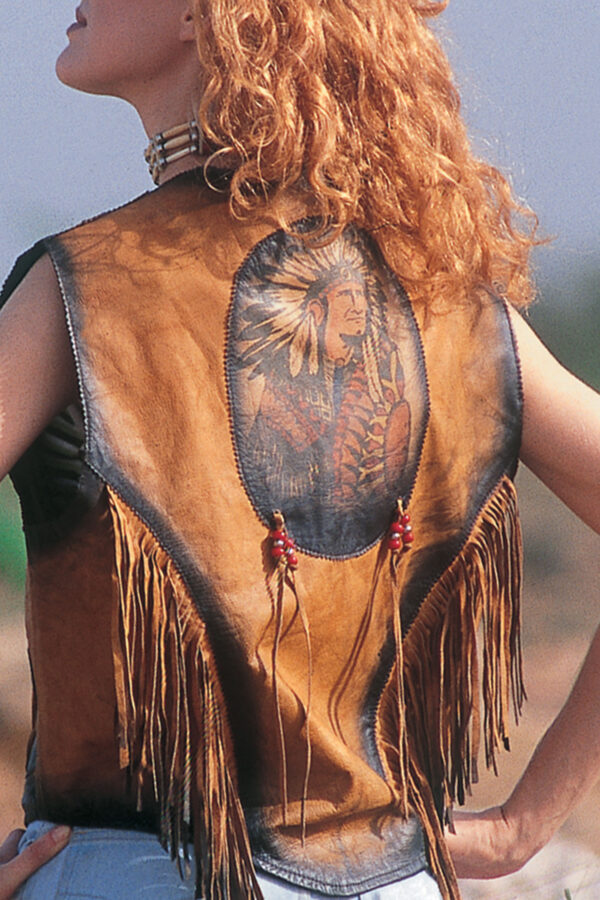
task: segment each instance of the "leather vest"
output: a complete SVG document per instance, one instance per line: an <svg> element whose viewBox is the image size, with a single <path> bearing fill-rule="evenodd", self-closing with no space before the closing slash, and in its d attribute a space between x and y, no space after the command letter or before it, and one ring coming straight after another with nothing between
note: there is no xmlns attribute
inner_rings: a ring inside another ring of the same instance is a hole
<svg viewBox="0 0 600 900"><path fill-rule="evenodd" d="M155 828L173 852L193 841L203 898L259 896L252 866L332 896L354 894L432 867L445 898L459 895L442 834L443 821L475 779L482 693L486 763L495 766L497 747L506 744L510 694L518 711L522 702L519 640L520 538L512 483L520 439L521 390L513 340L504 304L487 295L453 309L413 307L371 236L351 226L325 247L306 236L313 223L300 199L288 199L268 217L243 223L230 217L226 200L192 173L59 236L44 240L18 263L5 288L5 298L40 253L49 252L60 282L80 383L82 419L74 409L56 418L12 473L22 501L29 556L27 623L35 693L35 814L58 820ZM284 231L275 213L296 224ZM477 633L484 649L478 665Z"/></svg>

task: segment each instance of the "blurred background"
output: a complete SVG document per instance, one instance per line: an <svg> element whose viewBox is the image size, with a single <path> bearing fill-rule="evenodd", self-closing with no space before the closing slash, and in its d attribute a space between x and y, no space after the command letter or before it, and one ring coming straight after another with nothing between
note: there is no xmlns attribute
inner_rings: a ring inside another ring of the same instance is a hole
<svg viewBox="0 0 600 900"><path fill-rule="evenodd" d="M453 0L435 26L454 64L474 147L508 174L516 190L539 215L544 234L555 236L552 244L536 251L535 262L540 297L530 319L552 351L581 378L600 389L600 214L598 49L600 45L600 3L596 0L583 5L572 0L547 0L542 4L513 0L495 4L472 0ZM151 186L142 158L146 138L133 112L118 101L75 94L56 82L53 72L54 59L65 43L65 29L73 20L76 0L2 0L3 24L0 40L0 280L6 276L16 255L37 238L128 200ZM528 710L514 737L512 754L503 760L501 779L484 777L472 800L476 808L504 799L544 730L564 701L599 617L600 573L599 540L525 471L519 477L527 554L524 617ZM24 551L16 500L7 481L0 489L0 834L20 823L19 796L29 719L29 688L23 628ZM600 896L600 789L596 789L571 817L553 844L520 875L494 882L465 885L465 898L565 898L591 900Z"/></svg>

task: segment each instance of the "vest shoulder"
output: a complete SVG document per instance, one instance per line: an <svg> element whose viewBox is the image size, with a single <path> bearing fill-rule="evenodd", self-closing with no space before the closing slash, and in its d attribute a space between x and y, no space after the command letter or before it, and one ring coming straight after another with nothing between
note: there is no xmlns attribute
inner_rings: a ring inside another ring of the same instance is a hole
<svg viewBox="0 0 600 900"><path fill-rule="evenodd" d="M295 195L279 199L258 215L240 219L231 213L227 186L217 189L208 186L200 172L194 171L182 175L114 210L109 211L57 235L49 241L49 249L56 263L68 261L70 265L82 266L127 258L127 265L134 265L136 259L163 264L168 260L171 265L177 256L183 265L184 259L211 258L214 253L228 255L233 251L241 249L244 255L257 241L280 228L282 219L293 221L306 215L306 204Z"/></svg>
<svg viewBox="0 0 600 900"><path fill-rule="evenodd" d="M114 239L120 233L142 233L158 229L171 232L181 227L181 220L191 216L201 219L209 212L213 215L220 207L227 208L226 195L211 191L197 173L192 173L193 177L179 177L156 189L151 190L114 209L108 210L76 225L54 236L50 240L68 244L92 238L101 238L103 234Z"/></svg>
<svg viewBox="0 0 600 900"><path fill-rule="evenodd" d="M204 182L197 175L195 179L176 179L155 190L150 190L115 208L97 214L59 232L42 237L18 256L0 288L0 309L2 308L38 260L48 251L55 261L57 247L74 248L81 252L86 246L90 251L94 246L97 252L103 249L102 236L115 238L120 232L140 232L148 228L162 227L164 231L172 221L176 206L180 213L193 210L197 215L201 215L202 210L220 205L227 206L223 196L209 190Z"/></svg>

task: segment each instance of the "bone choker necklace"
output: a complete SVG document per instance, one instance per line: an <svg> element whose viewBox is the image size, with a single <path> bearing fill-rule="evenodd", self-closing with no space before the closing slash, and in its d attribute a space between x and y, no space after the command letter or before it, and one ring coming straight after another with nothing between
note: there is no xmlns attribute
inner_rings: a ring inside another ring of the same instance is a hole
<svg viewBox="0 0 600 900"><path fill-rule="evenodd" d="M154 183L158 184L161 175L168 165L192 154L200 154L202 147L202 138L199 126L195 119L168 129L153 136L146 149L144 156Z"/></svg>

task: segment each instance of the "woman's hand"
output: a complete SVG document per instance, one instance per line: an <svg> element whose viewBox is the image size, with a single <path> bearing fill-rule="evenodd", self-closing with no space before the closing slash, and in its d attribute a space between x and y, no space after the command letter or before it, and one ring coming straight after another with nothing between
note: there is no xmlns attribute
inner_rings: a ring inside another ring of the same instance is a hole
<svg viewBox="0 0 600 900"><path fill-rule="evenodd" d="M495 807L480 813L455 813L455 834L447 834L448 845L454 860L458 876L465 878L494 878L516 871L547 843L585 794L600 777L600 717L598 713L598 691L600 683L600 630L599 626L567 702L539 743L525 771L508 800L500 807Z"/></svg>
<svg viewBox="0 0 600 900"><path fill-rule="evenodd" d="M0 847L0 900L11 900L16 890L38 869L64 848L68 842L71 832L70 828L63 826L57 826L36 840L19 855L17 855L18 843L24 831L16 830L11 833Z"/></svg>

